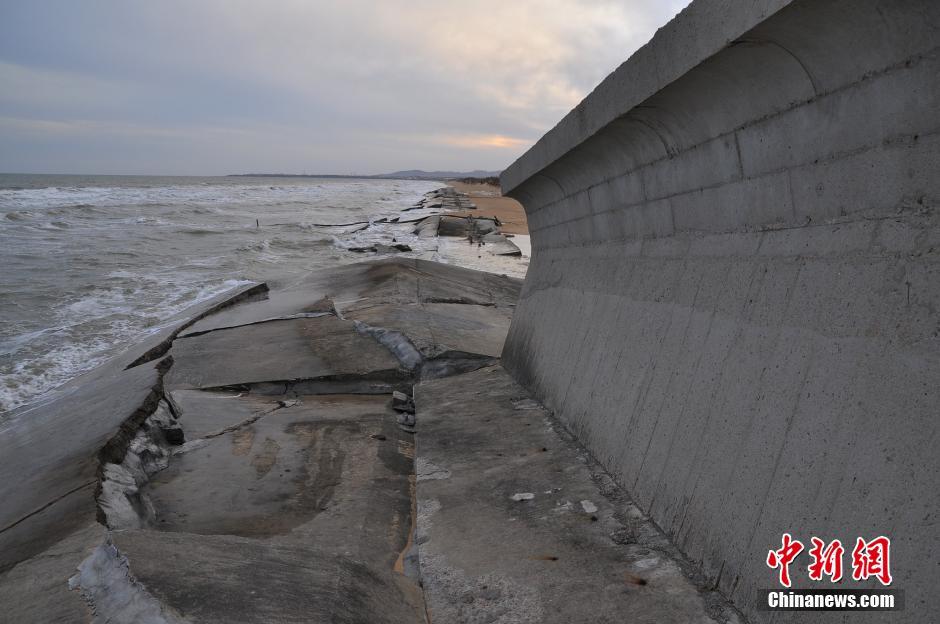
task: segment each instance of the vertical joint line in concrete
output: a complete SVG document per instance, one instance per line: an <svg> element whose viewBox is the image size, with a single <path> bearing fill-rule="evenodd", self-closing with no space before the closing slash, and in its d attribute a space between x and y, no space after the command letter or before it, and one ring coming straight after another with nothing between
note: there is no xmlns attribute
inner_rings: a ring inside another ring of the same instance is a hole
<svg viewBox="0 0 940 624"><path fill-rule="evenodd" d="M740 39L737 43L751 43L761 45L771 45L781 50L796 61L807 77L813 90L814 96L818 96L820 93L815 80L805 63L793 52L775 40L767 39Z"/></svg>
<svg viewBox="0 0 940 624"><path fill-rule="evenodd" d="M655 110L655 108L650 106L644 106L640 105L631 110L625 117L645 127L655 134L657 138L661 141L665 151L665 156L668 158L674 155L672 150L667 142L660 132L651 124L637 117L631 116L632 111L642 108L651 110Z"/></svg>
<svg viewBox="0 0 940 624"><path fill-rule="evenodd" d="M792 188L792 169L788 169L786 172L787 180L787 192L789 196L789 201L791 209L791 218L795 224L796 221L796 214L794 194Z"/></svg>
<svg viewBox="0 0 940 624"><path fill-rule="evenodd" d="M739 179L742 180L744 179L743 161L740 145L739 138L739 130L734 130L733 133L737 157L739 173Z"/></svg>

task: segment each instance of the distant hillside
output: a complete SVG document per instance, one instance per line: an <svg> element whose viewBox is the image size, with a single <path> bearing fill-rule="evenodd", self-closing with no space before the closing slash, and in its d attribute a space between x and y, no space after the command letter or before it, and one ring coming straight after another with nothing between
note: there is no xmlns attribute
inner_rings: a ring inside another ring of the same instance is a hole
<svg viewBox="0 0 940 624"><path fill-rule="evenodd" d="M479 178L498 177L501 171L494 171L476 170L467 172L449 171L432 171L430 172L422 170L406 170L385 174L381 174L373 177L385 178L424 179L434 179Z"/></svg>

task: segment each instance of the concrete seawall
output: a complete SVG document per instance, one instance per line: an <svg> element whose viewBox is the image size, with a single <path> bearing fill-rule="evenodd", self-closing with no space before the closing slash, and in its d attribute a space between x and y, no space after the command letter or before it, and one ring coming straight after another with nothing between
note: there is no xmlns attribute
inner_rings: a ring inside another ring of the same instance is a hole
<svg viewBox="0 0 940 624"><path fill-rule="evenodd" d="M855 537L891 536L893 587L906 591L907 609L876 620L929 622L937 611L938 416L940 400L940 5L932 0L878 1L697 0L616 71L501 176L504 192L525 204L534 253L503 356L508 370L561 418L709 578L755 622L770 621L770 613L758 611L759 590L777 585L764 560L784 532L854 545ZM805 552L798 561L795 586L807 586ZM801 621L806 614L777 612L774 622Z"/></svg>

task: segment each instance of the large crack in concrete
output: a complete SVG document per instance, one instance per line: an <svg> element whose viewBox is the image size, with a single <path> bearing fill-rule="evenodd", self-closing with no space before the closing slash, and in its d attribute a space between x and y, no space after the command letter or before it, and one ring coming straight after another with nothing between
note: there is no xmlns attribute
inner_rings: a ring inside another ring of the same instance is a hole
<svg viewBox="0 0 940 624"><path fill-rule="evenodd" d="M163 340L127 365L125 369L128 369L157 360L168 353L174 341L181 333L201 320L221 310L239 303L263 299L267 296L270 287L265 283L259 283L246 289L211 306L189 319L174 330Z"/></svg>
<svg viewBox="0 0 940 624"><path fill-rule="evenodd" d="M53 499L49 501L42 506L25 515L20 517L6 526L0 529L0 534L12 529L28 519L41 513L66 498L87 488L98 485L99 481L96 479L81 484Z"/></svg>
<svg viewBox="0 0 940 624"><path fill-rule="evenodd" d="M498 358L485 355L454 350L448 350L432 358L426 358L412 343L404 333L386 328L372 326L362 321L356 320L354 322L357 332L371 337L390 351L398 360L403 368L413 374L416 381L446 377L479 369L497 362Z"/></svg>
<svg viewBox="0 0 940 624"><path fill-rule="evenodd" d="M204 330L188 332L184 335L178 336L178 338L183 339L200 336L217 331L231 329L281 321L285 321L301 319L318 318L326 316L336 316L335 312L305 312L294 314L267 318L249 322L237 324L216 327ZM187 325L192 327L192 324Z"/></svg>
<svg viewBox="0 0 940 624"><path fill-rule="evenodd" d="M98 482L95 494L99 522L108 529L108 539L85 559L69 582L70 589L79 590L92 609L95 621L137 621L158 624L172 624L185 621L148 592L134 577L129 561L110 540L111 531L154 530L158 513L146 490L152 476L168 467L175 456L207 446L212 439L245 429L275 411L296 404L290 397L345 394L390 395L397 390L413 395L413 385L423 380L465 373L499 361L494 357L451 350L427 359L404 333L354 320L355 329L360 335L369 336L388 350L399 363L400 369L392 376L386 371L357 374L328 375L314 378L262 381L196 389L199 393L224 390L263 396L282 397L277 406L184 442L182 411L164 387L164 377L173 365L172 355L157 363L158 381L144 402L123 424L99 452ZM261 285L238 295L237 301L225 302L181 325L169 338L133 362L134 367L168 354L175 340L198 336L217 330L289 320L333 315L342 318L336 308L328 312L307 312L179 335L213 312L268 290ZM421 585L416 541L417 519L414 455L412 451L409 494L411 501L411 518L407 542L394 564L393 570ZM461 298L441 302L491 307L495 305Z"/></svg>
<svg viewBox="0 0 940 624"><path fill-rule="evenodd" d="M141 490L153 474L167 468L173 447L183 442L182 428L165 399L161 399L154 413L144 420L128 447L120 463L108 462L101 467L102 476L97 498L99 513L107 527L113 530L136 529L151 525L156 515L153 506Z"/></svg>
<svg viewBox="0 0 940 624"><path fill-rule="evenodd" d="M240 392L266 396L294 396L308 394L322 395L329 394L392 394L394 390L404 391L409 389L414 381L410 376L394 377L380 372L375 373L357 374L337 374L306 378L260 381L199 388L199 390L209 392Z"/></svg>

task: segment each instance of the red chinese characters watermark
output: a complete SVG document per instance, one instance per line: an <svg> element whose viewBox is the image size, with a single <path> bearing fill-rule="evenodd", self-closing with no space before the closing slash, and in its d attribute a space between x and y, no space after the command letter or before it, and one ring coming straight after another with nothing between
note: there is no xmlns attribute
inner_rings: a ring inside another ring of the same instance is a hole
<svg viewBox="0 0 940 624"><path fill-rule="evenodd" d="M768 552L767 559L767 564L771 569L779 568L779 582L785 587L791 587L791 582L789 572L789 564L804 550L804 545L797 540L793 540L789 533L784 533L782 537L782 547L778 550L772 550Z"/></svg>
<svg viewBox="0 0 940 624"><path fill-rule="evenodd" d="M873 576L886 586L891 584L892 580L890 569L890 539L882 535L867 542L863 538L859 537L852 552L853 580L865 580Z"/></svg>
<svg viewBox="0 0 940 624"><path fill-rule="evenodd" d="M811 540L813 547L808 551L813 561L808 568L810 580L821 581L824 575L830 577L831 582L835 583L841 581L843 574L842 558L845 551L840 540L836 539L827 545L820 539L814 536Z"/></svg>
<svg viewBox="0 0 940 624"><path fill-rule="evenodd" d="M856 581L863 581L874 577L887 587L893 580L890 571L890 538L880 536L868 541L859 536L852 552L852 578ZM807 568L809 579L813 581L821 581L827 576L832 583L839 583L843 577L843 557L846 551L839 538L827 543L814 535L811 539L812 546L807 552L811 560ZM782 536L782 545L780 549L768 551L766 562L770 568L779 570L779 581L781 585L788 588L792 585L789 567L804 550L804 544L786 532Z"/></svg>

